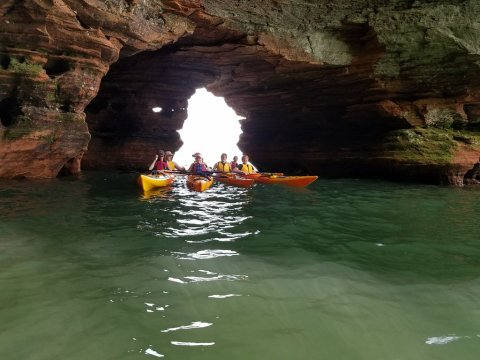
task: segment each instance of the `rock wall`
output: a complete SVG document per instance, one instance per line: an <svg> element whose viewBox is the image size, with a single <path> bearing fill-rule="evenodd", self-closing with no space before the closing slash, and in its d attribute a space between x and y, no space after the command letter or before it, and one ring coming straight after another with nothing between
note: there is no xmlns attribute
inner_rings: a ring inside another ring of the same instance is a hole
<svg viewBox="0 0 480 360"><path fill-rule="evenodd" d="M205 87L218 96L224 96L228 104L244 117L240 146L261 167L273 171L317 173L322 176L365 176L461 185L479 181L480 130L479 37L480 6L474 1L418 1L384 0L303 2L295 1L253 1L63 0L4 0L0 7L0 177L52 177L61 172L74 173L83 168L144 168L156 148L177 149L182 145L177 133L189 113L187 101L197 87ZM156 105L163 109L159 114L151 111Z"/></svg>

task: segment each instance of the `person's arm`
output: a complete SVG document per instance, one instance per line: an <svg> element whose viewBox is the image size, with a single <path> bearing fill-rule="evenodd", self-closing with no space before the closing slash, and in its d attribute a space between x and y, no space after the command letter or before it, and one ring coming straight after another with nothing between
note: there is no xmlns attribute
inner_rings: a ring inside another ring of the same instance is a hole
<svg viewBox="0 0 480 360"><path fill-rule="evenodd" d="M194 164L192 163L189 168L188 171L189 172L193 172L193 168Z"/></svg>
<svg viewBox="0 0 480 360"><path fill-rule="evenodd" d="M213 171L217 170L218 168L218 163L219 162L215 163L214 168L213 166ZM208 170L208 167L205 163L205 165Z"/></svg>
<svg viewBox="0 0 480 360"><path fill-rule="evenodd" d="M233 172L243 174L243 171L241 171L242 164L238 165L237 164L237 168L236 166L232 171Z"/></svg>
<svg viewBox="0 0 480 360"><path fill-rule="evenodd" d="M181 171L185 171L185 167L183 167L179 166L176 162L173 162L174 166L174 168Z"/></svg>
<svg viewBox="0 0 480 360"><path fill-rule="evenodd" d="M156 155L154 160L150 166L149 165L149 170L153 170L158 159L158 155Z"/></svg>

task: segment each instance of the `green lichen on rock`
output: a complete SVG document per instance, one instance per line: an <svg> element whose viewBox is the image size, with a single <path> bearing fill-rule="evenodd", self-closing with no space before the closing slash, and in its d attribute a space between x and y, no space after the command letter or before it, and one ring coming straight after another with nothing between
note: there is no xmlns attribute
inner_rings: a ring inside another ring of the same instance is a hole
<svg viewBox="0 0 480 360"><path fill-rule="evenodd" d="M70 112L59 112L57 116L57 120L61 122L68 122L83 121L83 118L79 114Z"/></svg>
<svg viewBox="0 0 480 360"><path fill-rule="evenodd" d="M21 61L15 58L12 58L9 64L8 69L8 70L19 74L28 75L34 75L32 76L38 75L44 71L43 67L41 65L33 63L27 60Z"/></svg>
<svg viewBox="0 0 480 360"><path fill-rule="evenodd" d="M6 129L3 134L3 140L16 140L21 138L28 134L32 132L32 121L28 115L18 115L15 120L15 125L12 126Z"/></svg>
<svg viewBox="0 0 480 360"><path fill-rule="evenodd" d="M425 123L427 127L433 127L443 129L447 129L451 128L455 124L459 124L467 122L463 120L459 114L452 109L446 108L435 108L425 113Z"/></svg>
<svg viewBox="0 0 480 360"><path fill-rule="evenodd" d="M50 133L46 134L39 138L42 140L49 146L53 145L55 141L56 137L56 129L53 129Z"/></svg>
<svg viewBox="0 0 480 360"><path fill-rule="evenodd" d="M480 133L447 129L432 128L425 128L403 129L394 131L388 134L384 139L383 149L386 156L395 160L403 162L421 164L434 164L438 165L450 163L453 159L456 151L460 145L466 146L476 150L480 150Z"/></svg>

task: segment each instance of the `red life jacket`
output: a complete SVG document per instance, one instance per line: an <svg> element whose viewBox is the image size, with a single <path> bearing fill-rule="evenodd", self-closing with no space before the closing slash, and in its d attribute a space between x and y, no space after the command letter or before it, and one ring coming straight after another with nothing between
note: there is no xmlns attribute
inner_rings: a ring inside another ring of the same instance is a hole
<svg viewBox="0 0 480 360"><path fill-rule="evenodd" d="M154 168L156 170L168 170L168 164L166 162L158 160L159 161L156 161Z"/></svg>

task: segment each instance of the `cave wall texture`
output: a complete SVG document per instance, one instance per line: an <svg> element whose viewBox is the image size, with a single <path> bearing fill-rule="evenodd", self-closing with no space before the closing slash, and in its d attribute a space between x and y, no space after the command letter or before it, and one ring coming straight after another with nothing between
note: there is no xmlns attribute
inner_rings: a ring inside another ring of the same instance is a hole
<svg viewBox="0 0 480 360"><path fill-rule="evenodd" d="M221 97L243 117L240 146L260 168L331 176L361 176L457 185L480 182L480 5L479 1L343 0L332 1L110 0L1 0L0 9L0 178L46 178L87 169L146 168L156 148L176 150L182 145L178 133L188 113L188 100L196 88L203 87ZM154 106L163 107L160 113L151 112Z"/></svg>

